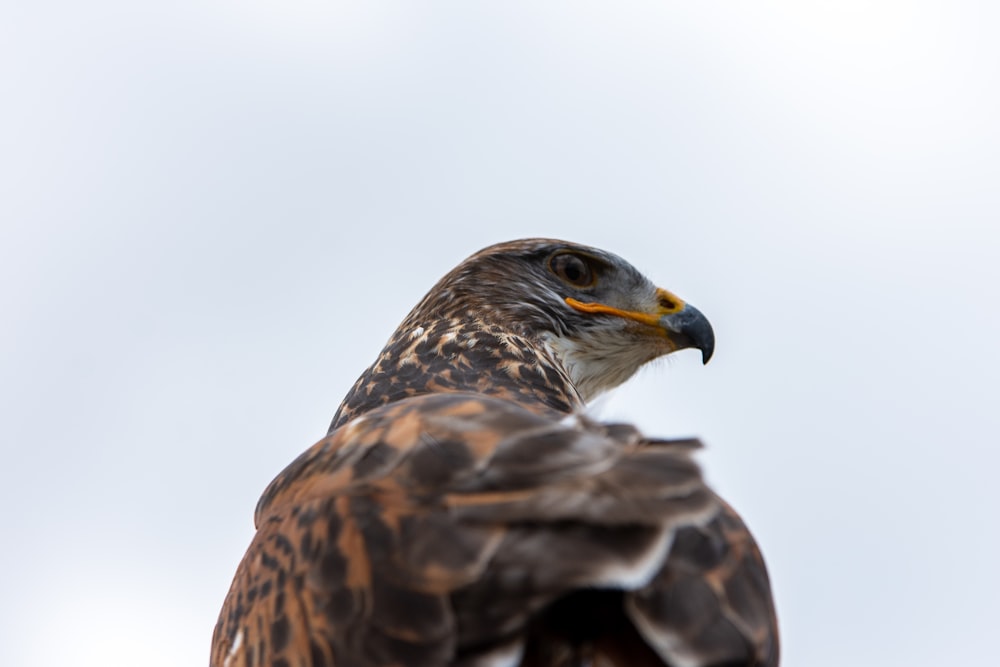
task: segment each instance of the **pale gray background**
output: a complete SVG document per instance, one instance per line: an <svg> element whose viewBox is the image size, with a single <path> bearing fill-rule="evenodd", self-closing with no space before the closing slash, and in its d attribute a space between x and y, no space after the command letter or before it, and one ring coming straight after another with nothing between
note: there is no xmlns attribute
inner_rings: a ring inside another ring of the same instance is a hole
<svg viewBox="0 0 1000 667"><path fill-rule="evenodd" d="M525 236L558 236L614 250L707 313L717 327L718 355L706 369L691 352L646 370L601 406L608 418L633 420L655 435L703 435L707 475L753 525L772 568L789 666L995 665L1000 586L998 399L1000 316L1000 132L1000 15L991 2L469 3L184 0L160 3L7 2L0 11L0 398L2 402L3 546L0 552L0 665L205 665L215 617L251 533L253 504L271 477L323 433L337 403L409 308L450 267L485 244Z"/></svg>

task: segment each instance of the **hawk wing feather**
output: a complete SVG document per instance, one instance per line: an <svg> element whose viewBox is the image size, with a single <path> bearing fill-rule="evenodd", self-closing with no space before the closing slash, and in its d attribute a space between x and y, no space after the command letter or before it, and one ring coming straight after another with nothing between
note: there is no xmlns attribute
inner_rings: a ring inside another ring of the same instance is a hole
<svg viewBox="0 0 1000 667"><path fill-rule="evenodd" d="M556 421L506 401L473 394L438 394L406 399L371 411L341 427L300 456L266 490L256 511L257 534L238 570L215 631L212 664L220 667L289 666L571 665L585 662L610 665L710 665L759 654L761 665L777 664L765 645L775 628L766 574L755 545L739 518L706 487L691 456L695 441L646 441L631 427L602 425L579 419Z"/></svg>

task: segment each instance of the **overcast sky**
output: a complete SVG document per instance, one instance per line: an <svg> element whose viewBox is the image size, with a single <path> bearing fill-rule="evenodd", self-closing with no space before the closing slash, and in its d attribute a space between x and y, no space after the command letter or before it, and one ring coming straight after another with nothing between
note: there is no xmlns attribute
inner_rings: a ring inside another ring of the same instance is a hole
<svg viewBox="0 0 1000 667"><path fill-rule="evenodd" d="M788 666L993 665L1000 612L1000 441L1000 310L1000 11L990 2L474 3L183 0L160 2L6 2L0 13L0 389L5 539L0 554L0 665L206 665L214 621L252 531L252 510L263 487L290 460L322 435L339 401L408 310L440 276L473 251L494 242L529 236L561 237L614 251L708 314L718 334L716 357L704 368L693 351L652 366L599 406L605 418L633 420L653 435L701 435L707 477L740 509L757 534L773 574Z"/></svg>

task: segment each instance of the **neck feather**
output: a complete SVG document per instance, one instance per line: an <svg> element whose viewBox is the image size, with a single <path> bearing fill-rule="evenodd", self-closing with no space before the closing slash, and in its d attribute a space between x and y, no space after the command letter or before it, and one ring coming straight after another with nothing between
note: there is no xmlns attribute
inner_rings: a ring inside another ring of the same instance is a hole
<svg viewBox="0 0 1000 667"><path fill-rule="evenodd" d="M542 414L568 414L583 407L583 398L574 387L566 370L556 359L546 345L540 345L496 327L440 321L425 328L419 325L402 327L389 341L374 364L361 375L338 408L330 427L331 431L373 408L408 397L431 393L472 392L505 398Z"/></svg>

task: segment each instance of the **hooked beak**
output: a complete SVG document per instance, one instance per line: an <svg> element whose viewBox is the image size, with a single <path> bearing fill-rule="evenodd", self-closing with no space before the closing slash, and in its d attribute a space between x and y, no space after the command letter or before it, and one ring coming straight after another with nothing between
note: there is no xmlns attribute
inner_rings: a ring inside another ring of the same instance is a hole
<svg viewBox="0 0 1000 667"><path fill-rule="evenodd" d="M585 303L569 297L565 299L566 303L579 312L612 315L641 323L654 328L669 341L674 351L690 348L699 349L702 353L703 364L707 364L713 354L715 343L714 332L707 318L696 308L687 304L677 297L664 289L656 289L657 304L648 311L639 311L625 310L599 303Z"/></svg>
<svg viewBox="0 0 1000 667"><path fill-rule="evenodd" d="M681 310L675 313L663 315L660 319L660 325L668 332L668 336L677 345L677 349L692 348L699 349L702 353L703 364L707 364L713 354L715 343L714 332L708 320L698 309L686 303Z"/></svg>

